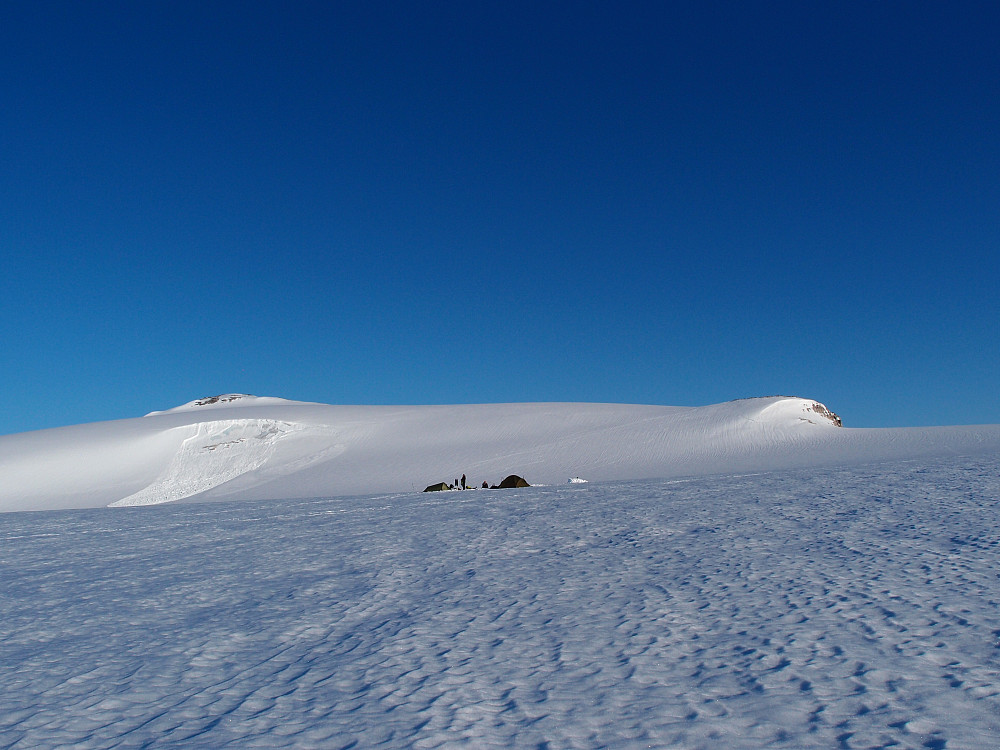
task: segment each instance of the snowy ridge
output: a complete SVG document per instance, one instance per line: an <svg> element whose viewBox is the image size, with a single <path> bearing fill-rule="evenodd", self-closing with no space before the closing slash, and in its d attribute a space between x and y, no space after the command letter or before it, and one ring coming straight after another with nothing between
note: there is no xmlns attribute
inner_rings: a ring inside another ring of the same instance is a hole
<svg viewBox="0 0 1000 750"><path fill-rule="evenodd" d="M171 413L193 411L204 411L210 409L241 407L249 407L267 405L283 405L300 404L305 402L297 402L275 397L259 397L247 394L223 394L214 396L201 398L167 410L151 412L145 416L153 416Z"/></svg>
<svg viewBox="0 0 1000 750"><path fill-rule="evenodd" d="M555 403L436 406L336 406L227 393L138 418L0 437L0 510L157 504L190 498L282 499L409 491L466 474L471 486L497 482L510 472L525 476L532 484L563 484L569 476L599 481L705 475L824 465L831 466L920 456L1000 451L1000 426L887 429L840 429L838 417L816 400L789 397L746 399L703 407Z"/></svg>

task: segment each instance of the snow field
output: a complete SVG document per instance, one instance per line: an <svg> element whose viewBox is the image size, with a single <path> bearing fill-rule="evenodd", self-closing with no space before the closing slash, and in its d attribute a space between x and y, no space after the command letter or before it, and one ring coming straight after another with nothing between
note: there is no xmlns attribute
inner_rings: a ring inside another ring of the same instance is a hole
<svg viewBox="0 0 1000 750"><path fill-rule="evenodd" d="M1000 457L976 456L667 481L570 484L521 490L3 514L0 525L0 747L386 747L982 748L1000 736Z"/></svg>
<svg viewBox="0 0 1000 750"><path fill-rule="evenodd" d="M852 464L927 456L1000 453L1000 425L933 428L869 429L838 428L815 400L790 397L747 399L701 407L561 403L428 406L334 406L231 394L197 401L140 418L0 436L0 511L38 510L154 504L184 500L273 500L411 491L466 474L473 485L494 484L513 472L536 484L559 484L574 476L603 481L677 477Z"/></svg>

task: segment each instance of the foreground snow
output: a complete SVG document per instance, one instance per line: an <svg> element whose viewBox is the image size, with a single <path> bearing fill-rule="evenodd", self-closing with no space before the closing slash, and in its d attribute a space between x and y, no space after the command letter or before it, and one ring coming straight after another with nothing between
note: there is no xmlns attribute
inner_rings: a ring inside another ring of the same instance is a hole
<svg viewBox="0 0 1000 750"><path fill-rule="evenodd" d="M0 437L0 510L35 510L123 505L149 505L186 499L281 499L414 490L466 474L471 484L494 483L514 472L534 484L563 484L572 476L597 481L688 476L850 463L932 455L1000 452L1000 426L891 429L842 429L824 406L808 399L779 397L741 400L701 408L606 404L508 404L441 406L335 406L235 395L200 400L143 417Z"/></svg>
<svg viewBox="0 0 1000 750"><path fill-rule="evenodd" d="M0 523L0 747L388 747L983 748L1000 737L1000 458L995 454L668 481L566 484L521 490L442 493L3 514Z"/></svg>

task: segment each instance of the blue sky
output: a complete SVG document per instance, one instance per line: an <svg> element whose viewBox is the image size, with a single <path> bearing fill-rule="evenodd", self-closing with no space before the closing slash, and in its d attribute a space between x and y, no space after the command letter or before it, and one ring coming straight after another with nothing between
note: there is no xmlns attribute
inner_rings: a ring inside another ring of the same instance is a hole
<svg viewBox="0 0 1000 750"><path fill-rule="evenodd" d="M225 391L334 403L589 401L699 405L748 396L783 394L819 398L854 427L1000 422L1000 302L1000 55L995 38L1000 11L990 3L521 3L393 3L4 3L0 15L0 315L0 434L136 415Z"/></svg>

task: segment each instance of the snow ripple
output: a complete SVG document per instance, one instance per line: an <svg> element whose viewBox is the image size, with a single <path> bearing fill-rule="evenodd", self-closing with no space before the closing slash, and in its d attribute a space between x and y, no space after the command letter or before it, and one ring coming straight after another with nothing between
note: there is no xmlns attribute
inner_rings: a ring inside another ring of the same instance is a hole
<svg viewBox="0 0 1000 750"><path fill-rule="evenodd" d="M163 506L139 510L12 513L0 517L0 747L409 748L966 748L993 747L1000 732L1000 458L979 456L656 482L596 483L493 492Z"/></svg>

